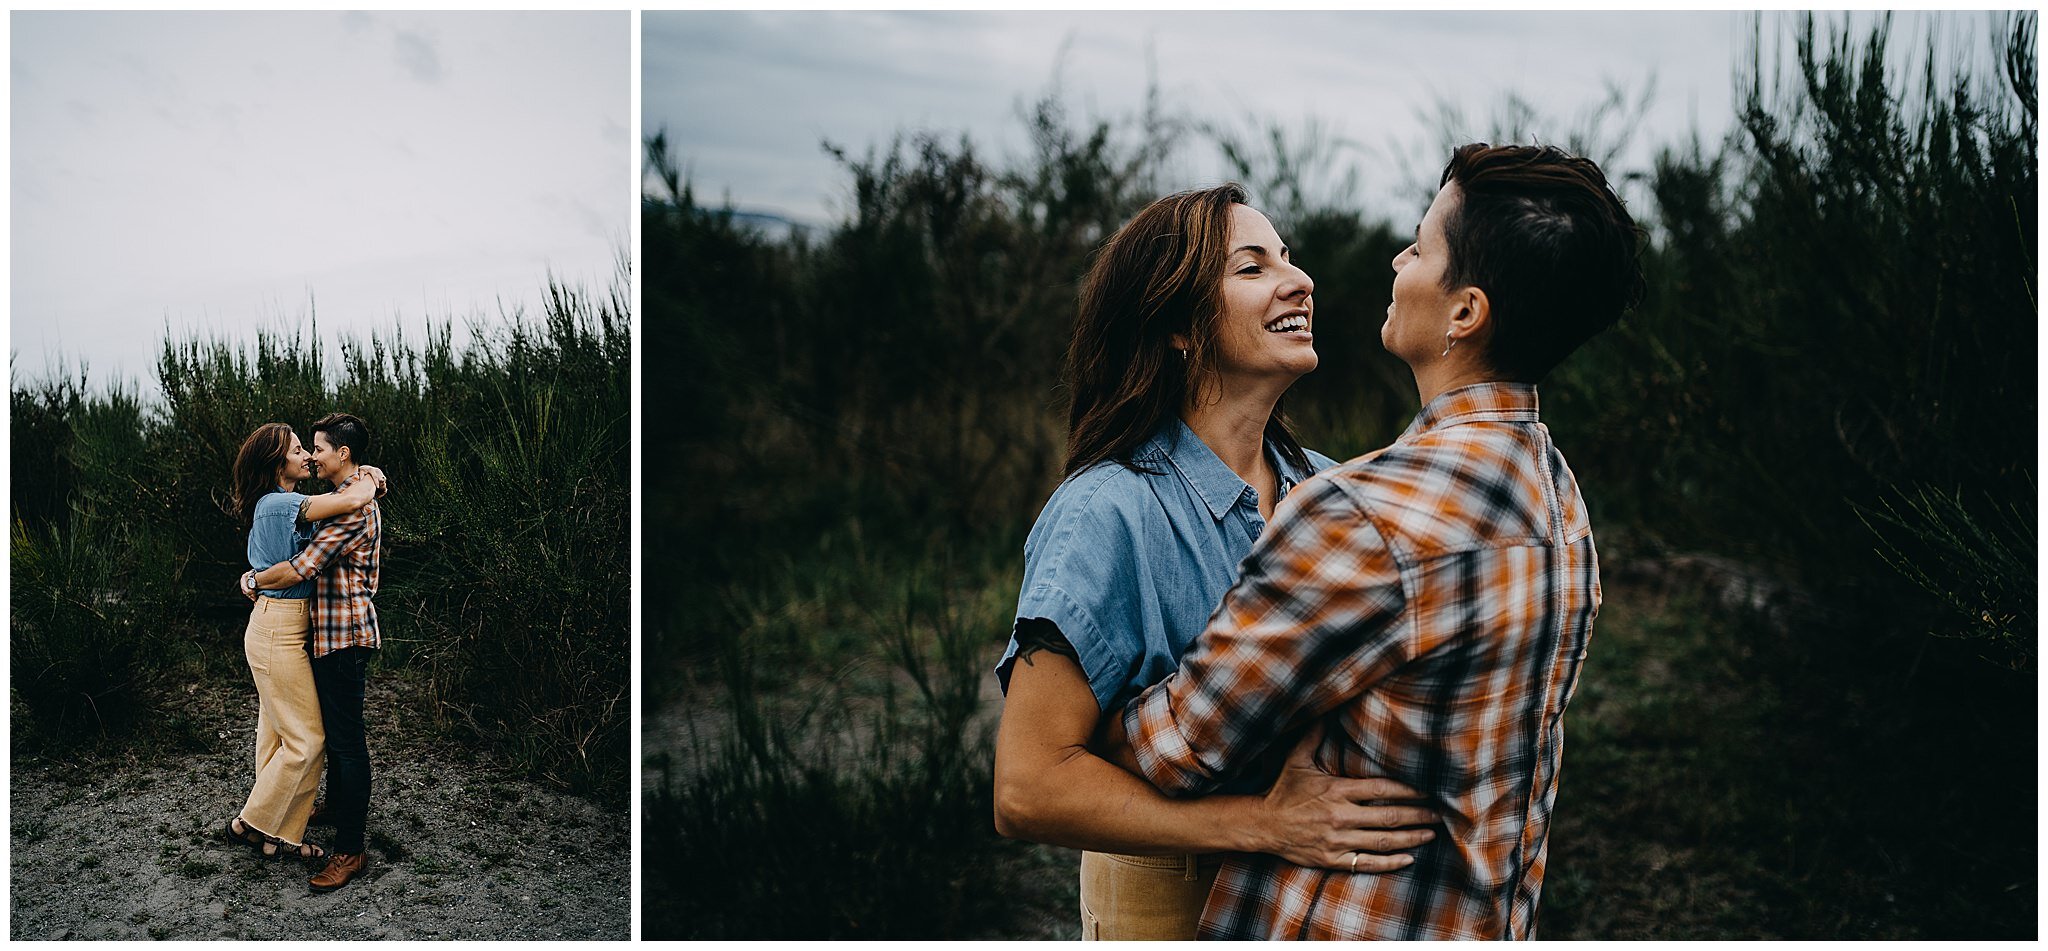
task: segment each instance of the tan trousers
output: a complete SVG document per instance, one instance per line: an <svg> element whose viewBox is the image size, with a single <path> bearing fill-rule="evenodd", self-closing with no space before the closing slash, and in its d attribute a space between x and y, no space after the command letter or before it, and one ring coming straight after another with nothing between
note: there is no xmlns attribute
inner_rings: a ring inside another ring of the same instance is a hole
<svg viewBox="0 0 2048 951"><path fill-rule="evenodd" d="M1080 898L1083 940L1194 940L1203 907L1222 861L1222 855L1134 856L1083 851L1080 872Z"/></svg>
<svg viewBox="0 0 2048 951"><path fill-rule="evenodd" d="M324 766L324 738L321 715L307 652L309 621L306 599L257 598L245 634L245 653L260 699L254 762L256 779L240 815L246 825L295 847L300 844L311 814Z"/></svg>

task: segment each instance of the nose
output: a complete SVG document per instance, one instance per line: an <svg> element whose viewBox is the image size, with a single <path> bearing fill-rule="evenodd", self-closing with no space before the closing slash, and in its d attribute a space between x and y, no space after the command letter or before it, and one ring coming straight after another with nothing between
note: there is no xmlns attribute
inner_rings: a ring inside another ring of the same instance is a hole
<svg viewBox="0 0 2048 951"><path fill-rule="evenodd" d="M1288 261L1285 265L1289 272L1287 280L1283 284L1280 292L1281 298L1303 298L1313 293L1314 281L1304 270Z"/></svg>
<svg viewBox="0 0 2048 951"><path fill-rule="evenodd" d="M1411 244L1396 254L1390 263L1393 270L1397 273L1402 270L1405 261L1409 255L1409 251L1413 250L1415 245Z"/></svg>

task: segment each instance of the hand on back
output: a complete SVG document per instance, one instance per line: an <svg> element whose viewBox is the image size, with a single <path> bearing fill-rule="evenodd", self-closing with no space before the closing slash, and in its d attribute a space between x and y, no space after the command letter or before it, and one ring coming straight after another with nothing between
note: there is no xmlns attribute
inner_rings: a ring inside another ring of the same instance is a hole
<svg viewBox="0 0 2048 951"><path fill-rule="evenodd" d="M1416 860L1410 851L1433 840L1440 817L1427 807L1423 793L1389 778L1347 778L1325 772L1314 763L1313 754L1323 739L1324 727L1319 721L1293 748L1279 776L1263 798L1270 847L1262 850L1297 865L1346 872L1388 872L1407 867Z"/></svg>

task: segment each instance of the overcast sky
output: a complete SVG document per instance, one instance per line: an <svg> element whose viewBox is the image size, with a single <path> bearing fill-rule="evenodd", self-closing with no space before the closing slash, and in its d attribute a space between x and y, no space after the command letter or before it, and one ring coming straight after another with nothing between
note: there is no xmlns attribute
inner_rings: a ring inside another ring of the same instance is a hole
<svg viewBox="0 0 2048 951"><path fill-rule="evenodd" d="M628 242L633 202L629 17L622 13L129 13L12 13L11 349L16 376L38 377L58 363L88 362L96 383L123 376L153 392L153 364L165 327L253 341L255 327L298 327L315 300L321 335L423 325L426 318L497 321L500 301L536 309L548 273L601 290Z"/></svg>
<svg viewBox="0 0 2048 951"><path fill-rule="evenodd" d="M1311 119L1348 144L1342 155L1361 172L1358 200L1373 214L1412 218L1428 203L1414 182L1434 179L1446 157L1431 119L1441 101L1461 107L1468 139L1487 135L1489 115L1512 92L1552 119L1541 134L1558 145L1614 84L1636 96L1656 84L1619 171L1645 166L1655 147L1683 142L1697 130L1710 146L1731 126L1734 65L1750 44L1753 19L1746 13L1323 12L1270 13L650 12L643 14L643 125L648 134L665 127L701 199L815 223L834 222L848 201L849 180L819 148L828 139L859 156L902 130L966 131L978 147L1002 156L1020 153L1026 143L1016 107L1058 85L1080 115L1114 119L1140 110L1150 69L1170 110L1245 129L1254 118L1300 131ZM1994 21L1981 13L1932 19L1903 13L1894 21L1893 50L1923 49L1931 36L1982 42ZM1192 187L1222 174L1211 148L1192 149L1180 166ZM1789 14L1765 19L1766 52L1785 49Z"/></svg>

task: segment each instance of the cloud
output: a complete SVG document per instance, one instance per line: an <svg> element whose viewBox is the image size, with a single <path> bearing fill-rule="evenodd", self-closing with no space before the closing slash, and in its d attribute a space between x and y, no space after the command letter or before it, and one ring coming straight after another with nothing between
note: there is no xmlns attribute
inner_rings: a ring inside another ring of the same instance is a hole
<svg viewBox="0 0 2048 951"><path fill-rule="evenodd" d="M443 72L435 47L424 35L409 31L399 30L394 33L396 59L399 65L409 72L416 81L428 84L436 83L442 78Z"/></svg>
<svg viewBox="0 0 2048 951"><path fill-rule="evenodd" d="M577 219L584 233L597 239L609 241L616 240L622 232L612 226L613 218L584 202L575 202L570 210L572 215Z"/></svg>

